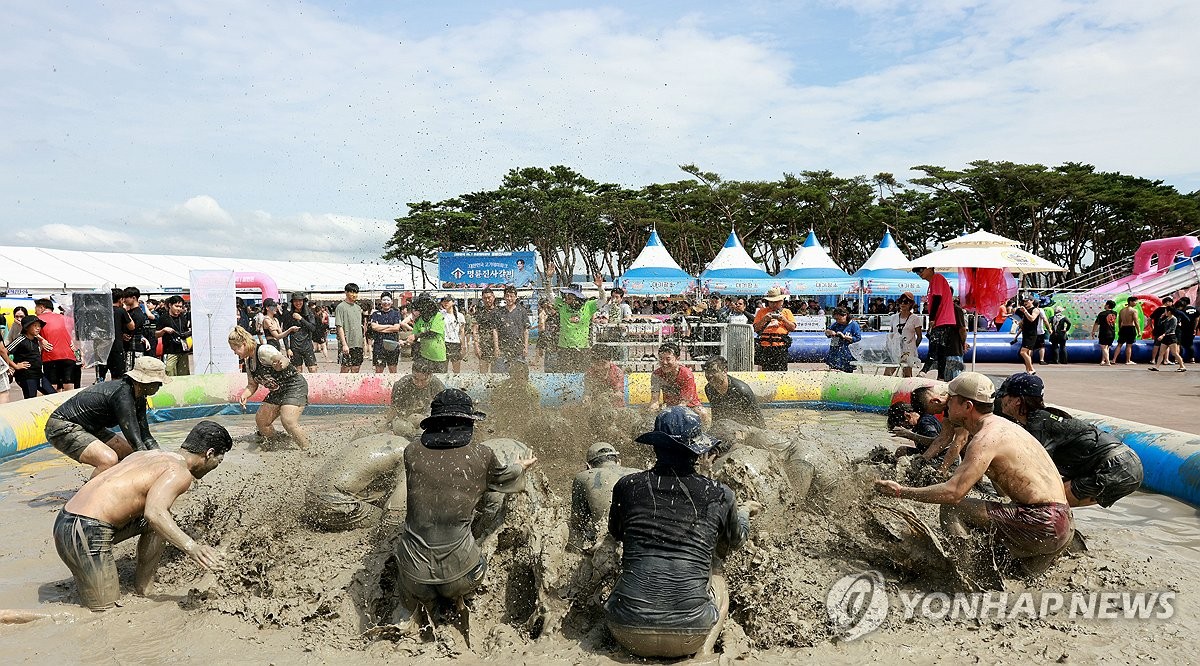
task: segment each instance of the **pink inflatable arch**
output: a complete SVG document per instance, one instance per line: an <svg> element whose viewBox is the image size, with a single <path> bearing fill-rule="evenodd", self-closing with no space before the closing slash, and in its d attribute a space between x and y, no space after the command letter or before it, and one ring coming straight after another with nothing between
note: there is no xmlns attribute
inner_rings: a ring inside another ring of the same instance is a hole
<svg viewBox="0 0 1200 666"><path fill-rule="evenodd" d="M273 299L278 302L280 298L280 294L276 282L269 276L260 272L235 272L236 288L257 288L261 290L264 299L269 298Z"/></svg>
<svg viewBox="0 0 1200 666"><path fill-rule="evenodd" d="M1133 275L1141 275L1146 273L1164 270L1172 266L1178 254L1190 258L1200 245L1200 240L1191 236L1181 236L1152 240L1141 243L1134 256ZM1153 267L1151 262L1151 258L1155 259Z"/></svg>

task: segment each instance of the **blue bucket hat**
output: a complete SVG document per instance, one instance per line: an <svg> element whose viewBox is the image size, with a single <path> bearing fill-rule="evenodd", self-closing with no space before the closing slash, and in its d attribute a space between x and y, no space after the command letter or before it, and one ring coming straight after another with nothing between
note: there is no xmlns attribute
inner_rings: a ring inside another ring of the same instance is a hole
<svg viewBox="0 0 1200 666"><path fill-rule="evenodd" d="M698 455L704 455L721 442L704 433L701 421L698 415L687 407L675 406L662 411L656 418L654 430L635 438L636 442L655 446L673 444L681 446Z"/></svg>
<svg viewBox="0 0 1200 666"><path fill-rule="evenodd" d="M1001 395L1016 396L1024 396L1039 397L1044 395L1044 383L1041 377L1035 375L1022 372L1011 375L1003 382L997 393Z"/></svg>

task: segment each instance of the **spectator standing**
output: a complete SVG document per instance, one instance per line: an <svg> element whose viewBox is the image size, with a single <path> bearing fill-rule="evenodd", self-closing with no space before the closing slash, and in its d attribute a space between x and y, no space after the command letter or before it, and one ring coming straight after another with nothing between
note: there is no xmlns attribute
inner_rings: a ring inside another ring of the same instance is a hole
<svg viewBox="0 0 1200 666"><path fill-rule="evenodd" d="M499 364L498 371L507 371L512 363L525 363L528 355L529 329L530 312L519 300L516 288L510 285L504 288L504 305L497 310L499 353Z"/></svg>
<svg viewBox="0 0 1200 666"><path fill-rule="evenodd" d="M414 304L418 314L412 325L412 334L408 338L408 343L414 345L414 362L419 358L423 358L431 362L436 373L445 373L447 369L447 355L445 341L445 320L437 304L429 293L422 293L416 299Z"/></svg>
<svg viewBox="0 0 1200 666"><path fill-rule="evenodd" d="M166 300L165 308L159 311L156 316L156 335L161 340L167 376L190 376L189 358L191 350L187 338L191 336L191 327L184 311L184 302L181 296L174 295Z"/></svg>
<svg viewBox="0 0 1200 666"><path fill-rule="evenodd" d="M1049 363L1056 364L1068 364L1068 357L1066 344L1069 332L1073 326L1070 320L1064 315L1064 309L1060 306L1056 306L1050 322L1050 338Z"/></svg>
<svg viewBox="0 0 1200 666"><path fill-rule="evenodd" d="M140 300L140 290L136 287L126 287L123 293L123 304L134 323L135 329L133 336L126 350L126 368L132 368L138 357L145 355L156 356L154 352L156 339L156 324L144 308Z"/></svg>
<svg viewBox="0 0 1200 666"><path fill-rule="evenodd" d="M19 338L8 345L8 351L14 363L14 379L21 389L25 399L36 397L39 392L45 395L54 394L55 390L43 373L43 350L50 344L41 337L43 322L38 317L26 315L23 319Z"/></svg>
<svg viewBox="0 0 1200 666"><path fill-rule="evenodd" d="M1177 372L1187 372L1179 352L1178 335L1178 320L1173 308L1166 308L1161 318L1158 329L1158 334L1155 340L1156 344L1162 348L1162 352L1157 357L1154 364L1148 370L1157 371L1164 362L1172 364L1169 359L1173 357L1178 364Z"/></svg>
<svg viewBox="0 0 1200 666"><path fill-rule="evenodd" d="M898 311L890 316L890 325L894 335L898 336L900 355L898 360L902 377L909 377L913 376L913 368L921 366L918 349L922 333L922 318L914 312L915 296L910 292L904 292L897 301ZM887 374L891 373L892 369L888 368Z"/></svg>
<svg viewBox="0 0 1200 666"><path fill-rule="evenodd" d="M1195 352L1194 347L1197 330L1200 325L1200 317L1196 307L1192 305L1191 298L1186 295L1178 299L1176 310L1176 316L1179 321L1179 330L1178 337L1180 349L1180 356L1184 362L1195 362Z"/></svg>
<svg viewBox="0 0 1200 666"><path fill-rule="evenodd" d="M475 321L473 332L475 340L475 352L480 361L480 372L485 374L493 372L493 366L500 353L498 328L499 324L499 315L494 292L489 288L484 288L481 293L481 303L477 305L474 315Z"/></svg>
<svg viewBox="0 0 1200 666"><path fill-rule="evenodd" d="M28 316L28 310L23 306L17 306L12 309L13 316L13 320L8 332L4 339L4 343L12 343L21 337L22 333L22 323L24 318Z"/></svg>
<svg viewBox="0 0 1200 666"><path fill-rule="evenodd" d="M74 345L70 331L65 317L53 311L53 302L47 298L35 300L35 315L44 322L40 334L48 345L43 345L42 360L43 372L48 382L60 392L71 390L75 388L72 378L76 362Z"/></svg>
<svg viewBox="0 0 1200 666"><path fill-rule="evenodd" d="M314 345L314 338L325 333L318 321L317 316L308 303L308 295L304 292L292 292L290 299L290 307L285 316L292 332L288 337L288 348L293 367L299 372L303 372L306 367L310 374L318 371Z"/></svg>
<svg viewBox="0 0 1200 666"><path fill-rule="evenodd" d="M376 373L382 373L386 365L389 373L396 374L400 353L400 332L405 328L400 311L393 307L393 300L390 292L383 292L379 300L380 308L372 312L370 318L369 329L372 335L372 363Z"/></svg>
<svg viewBox="0 0 1200 666"><path fill-rule="evenodd" d="M861 340L861 329L856 321L850 318L847 309L837 306L833 311L833 321L825 332L826 337L830 340L827 358L827 364L831 370L840 371L850 373L854 371L853 358L850 351L849 345Z"/></svg>
<svg viewBox="0 0 1200 666"><path fill-rule="evenodd" d="M779 288L771 287L765 297L766 305L756 312L753 325L758 336L757 343L757 361L763 371L786 371L788 367L791 339L790 334L796 327L793 315L789 309L783 307L784 296Z"/></svg>
<svg viewBox="0 0 1200 666"><path fill-rule="evenodd" d="M113 288L111 292L113 301L114 339L105 363L97 365L97 382L104 381L106 374L115 380L123 377L128 367L126 363L126 346L132 344L135 327L133 320L122 304L123 290L119 288Z"/></svg>
<svg viewBox="0 0 1200 666"><path fill-rule="evenodd" d="M355 283L347 283L344 288L345 298L336 308L334 314L337 338L339 346L339 364L341 373L358 373L363 362L364 332L362 307L358 305L359 286Z"/></svg>
<svg viewBox="0 0 1200 666"><path fill-rule="evenodd" d="M442 309L442 315L445 321L445 341L449 370L456 374L461 372L461 363L465 356L464 338L468 332L466 316L459 310L453 297L446 295L441 298L439 304Z"/></svg>
<svg viewBox="0 0 1200 666"><path fill-rule="evenodd" d="M559 370L569 372L585 372L590 359L589 350L591 346L590 333L593 319L600 308L604 307L607 302L602 276L598 273L593 277L598 293L597 300L586 299L580 288L574 285L566 289L558 290L551 285L556 270L553 264L548 264L546 270L548 289L554 297L554 307L558 314L559 329L556 352Z"/></svg>
<svg viewBox="0 0 1200 666"><path fill-rule="evenodd" d="M1032 357L1034 350L1042 350L1045 342L1044 327L1045 316L1043 312L1035 303L1031 296L1026 296L1021 305L1014 313L1020 324L1013 339L1014 344L1020 337L1021 345L1019 353L1027 373L1034 374Z"/></svg>
<svg viewBox="0 0 1200 666"><path fill-rule="evenodd" d="M1131 359L1134 344L1139 337L1139 322L1137 310L1138 302L1136 296L1129 296L1125 305L1118 314L1118 335L1117 346L1113 358L1113 362L1117 362L1123 347L1125 352L1125 365L1131 365L1137 364Z"/></svg>
<svg viewBox="0 0 1200 666"><path fill-rule="evenodd" d="M925 299L930 322L928 356L923 371L936 367L938 380L946 381L946 354L943 348L947 337L953 334L957 324L953 304L953 293L945 277L937 273L932 266L912 269L929 284Z"/></svg>

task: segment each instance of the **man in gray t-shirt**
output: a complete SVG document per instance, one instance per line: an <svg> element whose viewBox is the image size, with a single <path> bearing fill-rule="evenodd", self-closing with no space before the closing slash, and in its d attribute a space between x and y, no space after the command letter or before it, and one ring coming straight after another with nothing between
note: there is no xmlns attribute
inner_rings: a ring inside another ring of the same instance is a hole
<svg viewBox="0 0 1200 666"><path fill-rule="evenodd" d="M345 300L337 305L334 314L336 325L336 332L339 345L339 363L341 373L358 373L363 360L364 335L363 314L362 308L357 304L359 289L356 283L348 283L345 287Z"/></svg>

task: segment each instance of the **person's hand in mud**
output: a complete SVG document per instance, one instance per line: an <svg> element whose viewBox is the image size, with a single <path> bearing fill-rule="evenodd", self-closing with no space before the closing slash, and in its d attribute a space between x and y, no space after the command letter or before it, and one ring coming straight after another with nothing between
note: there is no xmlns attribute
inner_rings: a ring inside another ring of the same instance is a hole
<svg viewBox="0 0 1200 666"><path fill-rule="evenodd" d="M885 496L899 498L903 487L898 483L892 480L882 479L874 480L874 487L877 493Z"/></svg>
<svg viewBox="0 0 1200 666"><path fill-rule="evenodd" d="M897 427L891 433L893 437L906 439L915 441L915 433L910 429L901 427Z"/></svg>
<svg viewBox="0 0 1200 666"><path fill-rule="evenodd" d="M186 554L208 571L217 571L223 568L223 560L218 550L210 546L196 543L194 540L189 540L183 549Z"/></svg>
<svg viewBox="0 0 1200 666"><path fill-rule="evenodd" d="M522 466L523 470L527 470L535 464L536 464L537 460L536 456L526 459L517 460L516 463Z"/></svg>
<svg viewBox="0 0 1200 666"><path fill-rule="evenodd" d="M753 500L749 500L741 504L739 508L747 513L750 518L753 518L761 514L764 508L761 503Z"/></svg>

